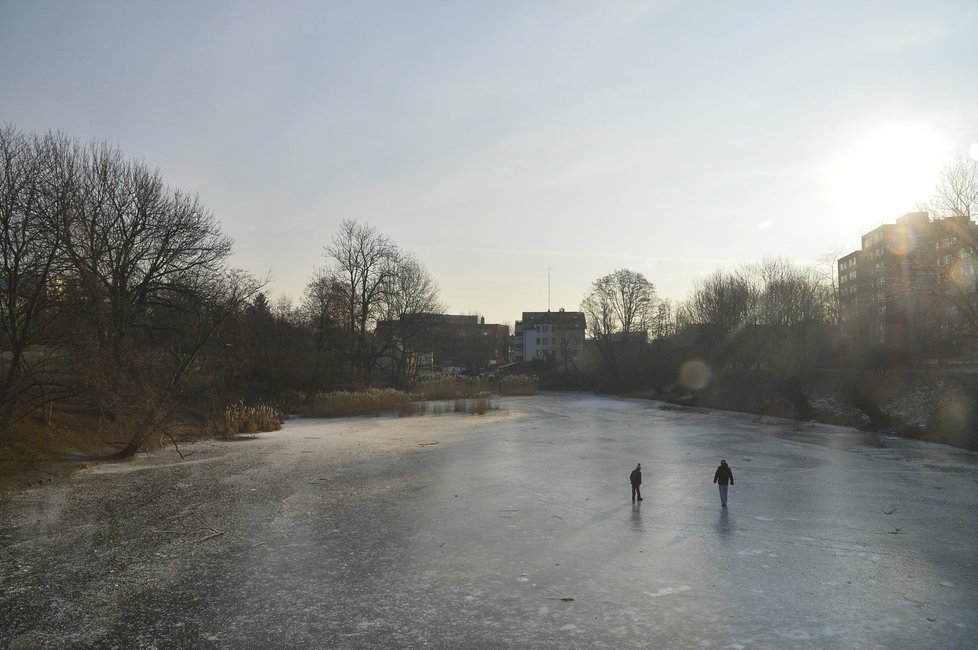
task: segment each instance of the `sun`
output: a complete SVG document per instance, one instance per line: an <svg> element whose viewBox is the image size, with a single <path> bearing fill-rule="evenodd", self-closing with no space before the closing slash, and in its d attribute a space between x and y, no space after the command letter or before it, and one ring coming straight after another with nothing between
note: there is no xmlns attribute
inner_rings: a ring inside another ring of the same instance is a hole
<svg viewBox="0 0 978 650"><path fill-rule="evenodd" d="M939 134L928 128L906 124L891 123L868 127L856 132L849 143L828 167L828 182L833 200L843 212L860 219L888 221L915 209L930 197L944 163L946 148Z"/></svg>

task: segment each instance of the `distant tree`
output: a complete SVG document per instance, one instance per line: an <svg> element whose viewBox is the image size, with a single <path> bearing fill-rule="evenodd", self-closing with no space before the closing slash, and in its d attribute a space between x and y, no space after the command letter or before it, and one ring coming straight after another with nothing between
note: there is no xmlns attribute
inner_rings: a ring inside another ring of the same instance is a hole
<svg viewBox="0 0 978 650"><path fill-rule="evenodd" d="M650 333L653 340L665 339L674 335L676 331L676 326L674 309L674 305L672 301L667 299L662 299L657 303L653 317Z"/></svg>
<svg viewBox="0 0 978 650"><path fill-rule="evenodd" d="M619 269L612 273L595 280L584 298L582 304L593 337L598 337L618 334L647 333L653 319L658 300L654 285L642 274L625 269Z"/></svg>
<svg viewBox="0 0 978 650"><path fill-rule="evenodd" d="M590 335L596 344L608 369L618 381L632 381L647 344L649 332L655 320L659 302L655 287L643 274L626 269L619 269L594 281L582 301L581 306Z"/></svg>
<svg viewBox="0 0 978 650"><path fill-rule="evenodd" d="M272 309L273 325L272 336L265 346L270 349L274 372L274 381L272 385L276 392L307 388L314 369L314 356L315 336L300 307L296 307L288 297L283 296L276 300Z"/></svg>
<svg viewBox="0 0 978 650"><path fill-rule="evenodd" d="M266 294L263 292L258 292L247 307L247 311L256 315L271 316L271 309Z"/></svg>
<svg viewBox="0 0 978 650"><path fill-rule="evenodd" d="M348 361L349 352L352 348L349 329L345 326L348 322L347 298L348 294L341 279L327 269L317 269L306 287L301 306L301 312L305 321L312 331L315 351L311 382L313 390L321 390L331 386L343 386L343 373Z"/></svg>
<svg viewBox="0 0 978 650"><path fill-rule="evenodd" d="M700 330L700 338L707 354L715 365L749 362L753 351L748 331L756 321L759 296L756 284L743 274L729 273L718 271L696 285L692 293L679 308L678 320L681 328L692 328Z"/></svg>
<svg viewBox="0 0 978 650"><path fill-rule="evenodd" d="M826 322L832 313L832 302L831 287L814 268L797 266L785 259L768 259L756 265L746 267L742 274L756 278L758 290L757 318L762 324L789 327L808 322Z"/></svg>
<svg viewBox="0 0 978 650"><path fill-rule="evenodd" d="M978 215L978 161L957 156L944 166L928 207L932 214L939 218L947 218L951 217L971 219Z"/></svg>
<svg viewBox="0 0 978 650"><path fill-rule="evenodd" d="M838 327L841 327L841 306L838 282L838 274L837 263L842 254L841 249L825 253L819 257L813 269L813 274L824 287L830 292L831 296L827 318Z"/></svg>
<svg viewBox="0 0 978 650"><path fill-rule="evenodd" d="M808 365L826 354L836 326L835 293L831 282L826 275L813 268L795 265L785 259L769 259L757 264L744 266L733 273L717 272L697 285L691 296L680 308L679 320L684 328L697 327L707 355L715 364L763 364L769 367L795 370Z"/></svg>
<svg viewBox="0 0 978 650"><path fill-rule="evenodd" d="M412 255L398 251L393 258L393 271L388 280L388 285L385 290L381 317L388 327L388 338L377 352L387 356L391 363L391 384L396 387L404 387L416 378L419 368L417 364L421 352L431 349L431 315L444 313L444 308L438 300L438 289L436 283L421 263Z"/></svg>
<svg viewBox="0 0 978 650"><path fill-rule="evenodd" d="M340 229L326 249L327 255L333 260L336 277L343 289L344 295L345 326L352 346L351 355L355 370L354 382L358 384L369 385L373 366L377 357L377 351L373 343L372 333L388 299L388 295L396 270L396 247L390 239L369 225L348 219L341 222Z"/></svg>
<svg viewBox="0 0 978 650"><path fill-rule="evenodd" d="M766 368L778 392L793 403L799 417L808 417L813 410L802 390L802 372L832 355L836 335L835 292L830 279L813 268L796 265L784 259L768 259L758 264L746 265L731 274L719 271L698 284L692 295L680 308L680 325L685 334L687 351L710 362L716 370L743 367Z"/></svg>
<svg viewBox="0 0 978 650"><path fill-rule="evenodd" d="M972 220L978 215L978 162L958 156L945 165L928 208L936 219L938 230L936 248L939 252L932 263L930 283L940 301L946 309L946 313L937 313L940 331L932 331L931 336L943 335L955 339L978 340L978 229Z"/></svg>
<svg viewBox="0 0 978 650"><path fill-rule="evenodd" d="M756 278L758 290L757 325L760 330L760 343L759 358L769 367L783 374L792 375L824 358L831 352L836 324L834 317L834 291L830 282L813 267L797 266L785 259L770 259L746 269L745 274Z"/></svg>
<svg viewBox="0 0 978 650"><path fill-rule="evenodd" d="M247 334L246 356L249 361L249 377L253 384L253 389L271 399L284 398L290 390L307 388L314 363L314 336L310 325L299 308L294 307L288 297L281 297L271 306L265 293L258 293L244 311Z"/></svg>

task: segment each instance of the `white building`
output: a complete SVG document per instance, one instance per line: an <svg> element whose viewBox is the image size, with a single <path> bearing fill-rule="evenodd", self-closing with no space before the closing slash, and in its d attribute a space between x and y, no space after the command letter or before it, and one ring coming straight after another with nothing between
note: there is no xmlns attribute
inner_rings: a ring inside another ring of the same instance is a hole
<svg viewBox="0 0 978 650"><path fill-rule="evenodd" d="M516 322L512 348L513 361L527 361L535 359L556 359L559 364L579 366L582 362L585 336L585 316L583 312L567 312L562 309L556 312L523 312L522 319Z"/></svg>

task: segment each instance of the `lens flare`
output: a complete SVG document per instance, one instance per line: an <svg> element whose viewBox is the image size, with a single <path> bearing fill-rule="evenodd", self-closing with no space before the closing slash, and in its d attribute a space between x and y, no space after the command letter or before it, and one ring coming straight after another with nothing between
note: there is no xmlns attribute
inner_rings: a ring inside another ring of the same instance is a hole
<svg viewBox="0 0 978 650"><path fill-rule="evenodd" d="M679 383L685 388L689 390L699 390L708 385L711 379L712 375L710 368L705 362L697 359L692 359L683 363L679 370Z"/></svg>
<svg viewBox="0 0 978 650"><path fill-rule="evenodd" d="M974 287L977 279L976 268L978 268L974 256L966 252L962 251L958 258L954 260L947 270L947 279L956 287L960 290L967 290Z"/></svg>
<svg viewBox="0 0 978 650"><path fill-rule="evenodd" d="M955 391L941 397L938 406L939 419L948 430L953 431L960 431L964 429L969 419L970 408L969 407L969 401Z"/></svg>
<svg viewBox="0 0 978 650"><path fill-rule="evenodd" d="M916 247L914 234L911 229L904 226L898 226L891 230L886 238L885 245L892 254L900 256L905 256L911 252Z"/></svg>

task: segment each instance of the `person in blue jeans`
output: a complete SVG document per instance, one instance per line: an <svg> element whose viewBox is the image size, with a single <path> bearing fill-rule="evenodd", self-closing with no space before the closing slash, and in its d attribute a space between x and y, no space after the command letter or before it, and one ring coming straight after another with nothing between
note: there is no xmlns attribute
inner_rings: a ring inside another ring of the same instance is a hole
<svg viewBox="0 0 978 650"><path fill-rule="evenodd" d="M713 481L714 483L719 485L719 489L721 505L724 509L727 505L728 483L731 487L734 483L732 472L725 460L721 460L720 466L716 470Z"/></svg>

